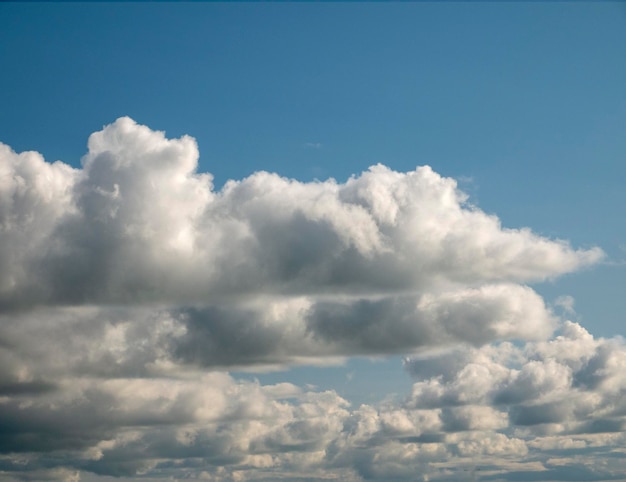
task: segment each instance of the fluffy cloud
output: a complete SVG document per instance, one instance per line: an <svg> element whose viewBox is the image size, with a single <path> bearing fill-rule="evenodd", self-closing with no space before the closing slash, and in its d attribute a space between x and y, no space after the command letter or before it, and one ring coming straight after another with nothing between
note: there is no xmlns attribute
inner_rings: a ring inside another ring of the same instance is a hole
<svg viewBox="0 0 626 482"><path fill-rule="evenodd" d="M528 284L591 265L603 256L600 249L576 250L563 241L540 237L525 229L503 229L498 219L469 204L452 179L443 178L426 166L404 174L379 165L341 184L335 181L304 183L261 171L215 191L210 174L197 173L198 148L192 138L171 139L123 117L90 137L81 168L46 162L38 153L17 153L0 144L0 477L9 480L73 480L103 476L169 478L193 477L214 480L338 479L425 480L472 480L480 469L487 479L514 473L528 481L575 465L593 471L584 456L561 466L558 458L589 446L606 453L605 480L621 470L611 456L623 440L626 351L621 340L597 340L577 324L562 322L555 338L551 335L560 321ZM416 354L405 365L416 380L410 396L402 402L354 407L332 391L314 391L288 384L267 386L234 378L224 370L334 361L354 355Z"/></svg>
<svg viewBox="0 0 626 482"><path fill-rule="evenodd" d="M551 339L518 345L504 342L478 348L456 349L406 359L406 367L416 379L411 394L401 401L354 407L333 392L309 391L288 383L262 387L258 382L238 380L223 372L198 373L167 377L108 378L81 377L59 378L55 391L13 394L2 399L0 422L2 433L0 468L18 480L21 474L57 474L57 478L67 480L76 473L133 477L143 474L156 479L195 477L217 480L266 480L302 477L312 480L416 480L416 473L426 480L511 480L619 480L623 474L626 413L624 402L626 347L621 339L595 339L577 324L565 322ZM572 352L583 354L575 361ZM592 375L593 383L582 382Z"/></svg>
<svg viewBox="0 0 626 482"><path fill-rule="evenodd" d="M626 423L626 413L623 397L626 387L626 348L622 339L595 339L580 325L567 321L560 328L555 337L547 341L529 342L520 348L507 342L475 349L455 350L434 355L409 358L406 362L407 369L420 380L415 384L409 402L410 407L498 407L506 413L517 434L541 436L572 435L622 432Z"/></svg>
<svg viewBox="0 0 626 482"><path fill-rule="evenodd" d="M7 242L2 245L1 303L8 308L41 304L212 302L228 297L254 296L262 293L279 295L344 294L374 295L405 290L433 290L468 284L539 281L595 262L603 255L599 249L573 251L566 243L538 237L527 230L501 229L498 219L468 205L453 180L440 177L427 166L408 173L398 173L379 165L341 185L334 181L303 183L260 171L239 182L229 181L220 192L213 191L210 175L196 173L198 151L194 140L188 137L172 140L124 117L91 136L82 169L75 170L59 162L49 166L37 153L14 154L6 145L1 148L1 225Z"/></svg>
<svg viewBox="0 0 626 482"><path fill-rule="evenodd" d="M0 248L0 306L8 318L54 316L55 310L118 305L94 317L101 321L83 324L87 331L111 322L128 336L138 329L119 323L119 315L141 326L145 317L170 319L180 330L168 349L180 360L208 365L231 365L288 361L297 356L311 357L400 352L423 346L463 341L478 345L495 339L547 337L552 332L555 320L538 295L518 283L545 279L593 263L603 255L599 249L573 250L564 242L539 237L526 230L502 229L497 219L468 204L452 179L442 178L426 166L405 174L378 165L342 184L333 181L304 183L260 171L239 182L229 181L219 192L213 189L210 175L196 173L198 150L192 137L170 140L126 117L91 135L81 170L60 163L48 164L36 153L15 154L4 145L1 152L3 171L0 183L3 242Z"/></svg>

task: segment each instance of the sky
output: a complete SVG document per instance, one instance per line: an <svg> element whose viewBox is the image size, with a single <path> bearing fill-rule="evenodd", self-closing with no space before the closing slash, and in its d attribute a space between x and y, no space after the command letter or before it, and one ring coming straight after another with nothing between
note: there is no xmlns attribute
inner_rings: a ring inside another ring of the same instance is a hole
<svg viewBox="0 0 626 482"><path fill-rule="evenodd" d="M210 3L1 3L0 13L0 481L109 481L198 479L220 481L605 481L626 479L626 349L623 324L626 308L626 189L626 5L620 2Z"/></svg>

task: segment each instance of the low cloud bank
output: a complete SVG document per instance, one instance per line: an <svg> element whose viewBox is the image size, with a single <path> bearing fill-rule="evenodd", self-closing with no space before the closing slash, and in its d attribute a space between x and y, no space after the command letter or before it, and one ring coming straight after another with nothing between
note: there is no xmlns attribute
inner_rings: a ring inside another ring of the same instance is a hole
<svg viewBox="0 0 626 482"><path fill-rule="evenodd" d="M622 451L626 438L626 348L622 339L596 339L577 324L565 321L550 340L515 345L506 341L477 348L459 347L407 358L404 366L415 379L411 393L400 401L355 407L332 391L312 391L287 383L263 386L256 382L238 380L224 372L185 372L171 377L57 376L55 386L4 394L0 421L2 432L0 470L18 480L21 474L64 469L63 474L84 473L130 477L149 476L158 480L170 477L218 480L271 480L300 477L312 480L471 480L478 472L483 480L620 480L626 468Z"/></svg>

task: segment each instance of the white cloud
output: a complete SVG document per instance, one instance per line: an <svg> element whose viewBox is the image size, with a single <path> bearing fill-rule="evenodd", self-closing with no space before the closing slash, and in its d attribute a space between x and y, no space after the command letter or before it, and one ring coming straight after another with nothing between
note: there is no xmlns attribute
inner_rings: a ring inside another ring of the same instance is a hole
<svg viewBox="0 0 626 482"><path fill-rule="evenodd" d="M608 451L623 442L626 353L621 339L595 339L578 324L564 322L552 337L559 320L536 292L526 285L597 263L601 249L575 250L563 241L541 238L527 229L503 229L498 219L468 204L453 179L442 178L427 166L403 174L379 165L348 180L304 183L261 171L214 191L210 174L197 174L198 149L193 138L171 139L124 117L91 136L81 169L46 163L38 153L17 154L0 144L0 478L69 480L81 474L163 478L197 477L212 480L275 480L279 478L414 480L417 472L426 480L461 480L480 464L495 477L512 468L520 473L553 473L558 465L540 452L565 455L582 445ZM353 407L336 394L284 384L266 386L233 378L224 369L326 362L356 355L383 355L392 353L416 353L405 365L417 379L405 402ZM574 304L564 297L559 304L566 309ZM586 459L574 462L592 471ZM605 475L619 470L608 463Z"/></svg>
<svg viewBox="0 0 626 482"><path fill-rule="evenodd" d="M564 312L566 314L570 316L575 315L575 309L574 307L575 301L573 297L568 295L564 295L559 297L554 301L554 305L561 308Z"/></svg>
<svg viewBox="0 0 626 482"><path fill-rule="evenodd" d="M501 229L498 219L464 204L465 196L457 190L455 181L443 178L426 166L409 173L398 173L379 165L341 185L333 181L302 183L260 171L241 181L230 181L219 193L212 190L211 175L196 173L198 151L194 140L188 137L172 140L124 117L89 137L89 150L79 171L60 163L48 165L35 153L17 155L4 145L2 149L2 224L9 243L3 243L2 298L4 305L162 302L207 302L230 296L251 296L261 292L277 294L352 293L368 295L400 290L428 290L460 284L542 280L595 262L603 255L599 249L573 251L566 243L538 237L527 230Z"/></svg>
<svg viewBox="0 0 626 482"><path fill-rule="evenodd" d="M579 325L566 321L555 337L548 341L530 342L520 349L507 343L459 352L436 354L431 359L420 357L407 360L406 368L421 380L415 383L409 403L411 407L471 406L500 407L508 413L512 425L519 427L521 432L529 434L536 428L538 434L545 432L566 434L620 431L626 422L623 403L617 397L622 396L626 387L626 377L623 369L626 358L626 350L622 339L595 339Z"/></svg>

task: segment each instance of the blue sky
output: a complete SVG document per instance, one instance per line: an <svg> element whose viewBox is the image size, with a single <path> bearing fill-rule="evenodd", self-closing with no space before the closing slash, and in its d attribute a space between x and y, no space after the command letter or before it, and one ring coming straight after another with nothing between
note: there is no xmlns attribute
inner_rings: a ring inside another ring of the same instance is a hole
<svg viewBox="0 0 626 482"><path fill-rule="evenodd" d="M404 171L426 163L442 174L473 181L462 186L484 210L497 213L508 227L528 226L549 236L566 238L579 245L600 245L616 260L624 258L622 218L625 139L624 133L626 72L623 4L610 3L446 4L427 3L405 4L136 4L130 5L4 4L0 46L5 72L0 81L3 111L0 127L4 141L18 151L32 149L43 153L46 158L78 165L88 135L123 114L174 137L189 133L197 139L201 150L199 170L214 173L218 185L262 169L303 180L332 177L342 180L379 162ZM594 313L608 304L613 312L625 311L614 290L611 299L589 304ZM624 274L601 269L609 281L602 291L624 282ZM619 333L609 322L599 321L603 335ZM582 292L576 292L579 303L587 303Z"/></svg>
<svg viewBox="0 0 626 482"><path fill-rule="evenodd" d="M212 173L215 193L232 178L241 188L219 195L224 212L246 225L261 247L270 240L285 249L278 266L286 272L299 262L298 256L318 256L326 231L302 231L311 236L311 247L288 231L274 240L263 228L280 234L281 225L269 212L281 212L269 193L285 191L284 204L296 206L309 221L319 215L347 237L365 225L333 225L335 204L307 205L319 186L312 181L334 178L340 187L353 175L368 193L388 176L377 170L372 179L358 176L376 163L403 174L427 164L443 179L453 178L481 212L499 217L502 228L528 228L553 243L556 238L569 241L577 251L529 256L496 281L530 286L564 323L566 317L582 326L595 337L608 337L618 360L626 306L626 6L622 3L0 3L0 141L16 152L37 151L50 163L58 159L77 170L58 177L75 193L67 205L61 193L53 211L36 211L57 193L31 203L15 201L17 194L6 194L6 219L55 219L54 229L11 231L2 243L16 245L0 256L1 266L18 274L6 276L0 305L6 330L1 334L25 354L14 363L30 374L29 384L74 380L79 371L69 361L65 374L37 372L39 351L19 348L26 335L13 333L14 314L112 305L144 310L143 302L171 304L171 319L184 313L184 329L207 337L206 320L220 313L244 334L220 332L225 341L240 340L232 354L248 346L239 338L252 334L264 340L275 332L261 332L241 321L246 316L270 316L255 304L263 296L304 297L320 318L307 318L307 333L330 336L323 317L339 309L315 298L326 289L308 280L258 275L269 290L237 287L246 279L256 280L257 271L221 284L189 273L199 286L236 297L238 301L206 301L207 306L189 311L189 304L200 303L192 285L184 290L147 283L141 276L159 276L166 264L138 264L136 278L116 271L134 248L114 245L125 232L119 225L98 228L87 221L98 203L87 204L86 179L133 187L146 204L166 203L166 186L153 198L139 189L138 173L151 177L150 171L113 171L96 179L105 147L126 136L145 136L158 144L158 130L168 139L193 136L200 152L196 172ZM386 345L386 349L367 339L331 348L277 344L273 353L251 350L258 358L211 358L187 339L168 362L209 370L228 369L235 377L219 382L226 392L241 381L257 379L262 387L287 382L304 389L309 384L316 401L323 390L334 390L357 407L362 402L373 405L392 395L399 400L412 394L415 404L425 396L413 383L420 383L418 360L425 345ZM116 473L103 448L82 447L84 450L104 450L105 456L92 464L66 462L85 459L71 451L58 454L34 448L20 452L31 454L33 474L68 478L77 469L85 480ZM296 473L311 478L337 474L347 480L400 478L388 467L284 462L269 478ZM204 204L212 192L201 190L195 178L189 192L205 192L201 201L181 201L187 194L174 196L168 202L183 212L202 205L206 216L185 227L174 211L150 226L164 237L163 226L181 230L177 239L183 247L188 235L200 237L212 211ZM249 254L246 245L209 265L267 266L280 252ZM98 333L98 323L126 327L117 317L140 320L137 327L149 326L145 313L84 315L83 323ZM456 271L432 274L456 283L455 289L480 289L490 276L471 278L461 263ZM244 210L245 192L268 186L266 214ZM512 441L514 435L530 447L543 446L520 421L500 430ZM234 478L232 470L257 477L252 462L224 466L227 473L219 475L219 463L207 462L207 475ZM460 338L483 351L505 339L516 343L541 343L527 339L529 333L476 340ZM16 448L1 445L0 478L18 477L9 461ZM294 187L259 175L263 171L302 181L302 194ZM367 307L373 293L338 283L337 294L366 297ZM505 479L505 463L484 461L491 471L485 480ZM454 233L453 239L479 239L482 227ZM420 171L418 182L399 177L396 183L424 187L429 174ZM86 156L89 135L102 130L103 140ZM13 167L3 182L19 179L12 154L1 161ZM533 405L528 400L508 411L509 420ZM460 245L454 255L468 264L477 263ZM604 251L604 259L582 260L595 246ZM46 291L47 277L68 285ZM102 266L91 259L101 251L109 254ZM84 217L60 221L75 208ZM43 193L52 190L20 173ZM443 469L431 474L432 480L447 480ZM555 305L569 306L566 296L573 297L575 313ZM517 275L525 265L537 270L533 275ZM610 474L592 474L589 480L609 480ZM311 358L304 362L293 354L302 349ZM544 460L533 452L516 460ZM412 278L409 291L428 282ZM141 375L147 384L165 375ZM523 295L516 287L499 296ZM575 380L578 369L563 362ZM266 302L280 312L278 298ZM403 281L384 286L392 293ZM403 368L402 358L418 352ZM134 478L131 468L117 475ZM6 193L22 192L7 183ZM564 427L563 435L582 428ZM525 356L540 345L527 345ZM197 477L193 464L184 468ZM58 266L77 265L75 272ZM125 115L134 121L114 122ZM149 472L154 478L170 472ZM62 257L57 246L68 246ZM394 276L413 276L400 270Z"/></svg>

